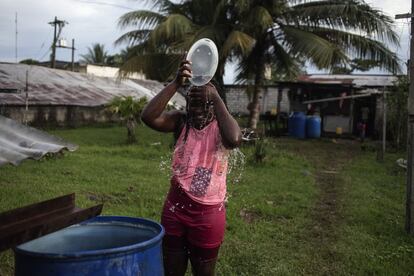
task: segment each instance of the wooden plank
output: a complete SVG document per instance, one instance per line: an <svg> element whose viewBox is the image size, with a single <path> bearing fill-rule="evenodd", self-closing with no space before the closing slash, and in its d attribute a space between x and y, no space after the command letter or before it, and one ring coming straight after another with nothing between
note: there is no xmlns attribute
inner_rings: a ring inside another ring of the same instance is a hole
<svg viewBox="0 0 414 276"><path fill-rule="evenodd" d="M104 205L100 204L86 209L81 209L74 207L68 212L62 214L56 215L53 217L39 219L38 221L31 221L31 224L24 224L24 227L20 228L16 228L13 232L8 231L8 232L4 234L0 231L0 251L6 250L14 247L18 245L23 243L56 231L62 229L71 225L76 224L96 216L100 214Z"/></svg>
<svg viewBox="0 0 414 276"><path fill-rule="evenodd" d="M64 206L63 208L59 208L53 209L47 212L42 212L33 216L28 217L9 222L9 223L0 225L0 236L6 236L16 231L16 229L28 229L31 225L41 223L46 223L52 218L62 216L66 214L70 214L75 208L75 206Z"/></svg>
<svg viewBox="0 0 414 276"><path fill-rule="evenodd" d="M0 251L13 247L17 245L55 231L98 215L101 213L103 205L99 205L86 209L80 209L75 206L75 193L63 196L30 205L4 212L0 214Z"/></svg>
<svg viewBox="0 0 414 276"><path fill-rule="evenodd" d="M27 219L40 214L49 212L54 209L60 208L71 207L73 208L75 205L75 193L70 194L59 197L30 205L15 209L1 213L0 214L0 228L5 225L14 222Z"/></svg>

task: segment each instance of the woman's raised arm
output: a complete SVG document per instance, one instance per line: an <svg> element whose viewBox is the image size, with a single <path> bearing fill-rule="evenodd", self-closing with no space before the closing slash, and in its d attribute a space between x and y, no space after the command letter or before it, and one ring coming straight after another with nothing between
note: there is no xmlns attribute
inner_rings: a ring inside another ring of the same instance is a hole
<svg viewBox="0 0 414 276"><path fill-rule="evenodd" d="M145 124L154 129L159 131L166 132L173 132L177 129L177 125L184 112L175 110L173 111L165 111L166 106L178 89L183 83L185 78L191 77L191 70L189 66L189 61L183 61L180 66L176 78L163 89L152 99L149 102L144 108L141 114L141 119Z"/></svg>

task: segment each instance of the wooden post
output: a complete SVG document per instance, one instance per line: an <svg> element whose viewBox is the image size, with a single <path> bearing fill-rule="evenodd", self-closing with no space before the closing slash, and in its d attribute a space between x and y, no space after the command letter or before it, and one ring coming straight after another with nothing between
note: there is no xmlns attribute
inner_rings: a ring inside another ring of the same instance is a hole
<svg viewBox="0 0 414 276"><path fill-rule="evenodd" d="M406 219L406 231L410 234L414 234L414 214L413 210L414 204L414 180L413 176L414 166L413 160L414 152L414 92L414 38L414 22L413 18L414 12L414 0L411 0L412 8L411 13L409 16L411 19L411 28L410 51L410 66L409 64L410 76L409 80L410 82L409 88L408 111L408 153L407 178Z"/></svg>
<svg viewBox="0 0 414 276"><path fill-rule="evenodd" d="M24 120L24 124L26 124L27 126L28 121L27 117L28 109L28 98L29 82L28 80L29 76L29 70L26 70L26 80L25 97L25 105Z"/></svg>
<svg viewBox="0 0 414 276"><path fill-rule="evenodd" d="M75 43L73 38L72 41L72 49L71 47L72 53L71 68L72 73L74 70L74 57L75 45L74 47Z"/></svg>
<svg viewBox="0 0 414 276"><path fill-rule="evenodd" d="M384 158L386 150L386 135L387 127L386 129L387 121L387 112L386 95L385 87L384 85L383 92L383 128L382 133L383 131L382 138L382 149L383 155L382 153L383 158Z"/></svg>
<svg viewBox="0 0 414 276"><path fill-rule="evenodd" d="M281 108L281 104L283 97L283 89L279 87L278 88L277 105L276 110L277 108L276 121L276 135L279 136L281 135L281 130L279 129L280 121Z"/></svg>
<svg viewBox="0 0 414 276"><path fill-rule="evenodd" d="M354 98L352 97L354 93L354 90L352 86L351 87L351 96L350 109L350 113L349 128L349 132L352 137L353 134L354 117Z"/></svg>
<svg viewBox="0 0 414 276"><path fill-rule="evenodd" d="M54 34L52 48L51 64L51 68L55 68L56 52L56 45L57 41L56 32L57 18L55 15L54 26Z"/></svg>

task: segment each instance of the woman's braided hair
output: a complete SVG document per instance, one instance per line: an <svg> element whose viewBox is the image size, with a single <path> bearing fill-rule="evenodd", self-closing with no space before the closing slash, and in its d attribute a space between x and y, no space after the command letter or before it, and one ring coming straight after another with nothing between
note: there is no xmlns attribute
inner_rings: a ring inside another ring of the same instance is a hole
<svg viewBox="0 0 414 276"><path fill-rule="evenodd" d="M206 98L204 101L204 111L207 115L206 117L199 127L203 128L214 119L215 116L212 102L208 97L208 93L204 93L206 94ZM189 90L186 96L186 114L184 119L185 121L185 126L186 130L185 131L184 142L187 140L190 127L194 127L193 122L193 118L191 117L190 110L190 98L189 94L190 90ZM221 93L221 89L217 89L213 82L210 82L205 85L201 86L202 89L216 89L221 98L223 99L223 94Z"/></svg>

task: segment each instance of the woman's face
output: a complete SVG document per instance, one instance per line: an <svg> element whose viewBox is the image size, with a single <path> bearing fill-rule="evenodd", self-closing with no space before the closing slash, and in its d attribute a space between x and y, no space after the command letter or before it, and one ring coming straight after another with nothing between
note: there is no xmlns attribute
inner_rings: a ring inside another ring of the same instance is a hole
<svg viewBox="0 0 414 276"><path fill-rule="evenodd" d="M188 114L191 119L193 126L200 129L204 127L208 122L211 115L212 110L212 106L209 101L206 86L200 87L193 87L188 95L187 99L188 103Z"/></svg>

